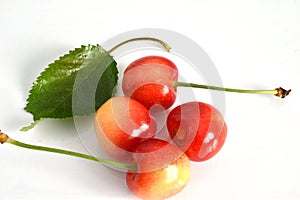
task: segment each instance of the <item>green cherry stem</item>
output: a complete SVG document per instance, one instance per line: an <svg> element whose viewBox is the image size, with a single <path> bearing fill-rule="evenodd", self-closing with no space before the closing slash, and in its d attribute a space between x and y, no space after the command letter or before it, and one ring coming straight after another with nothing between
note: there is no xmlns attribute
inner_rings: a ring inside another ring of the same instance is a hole
<svg viewBox="0 0 300 200"><path fill-rule="evenodd" d="M107 165L121 169L130 170L136 172L137 170L137 165L135 164L130 164L122 163L110 160L92 156L90 155L80 153L67 150L60 149L35 145L28 144L9 138L9 136L5 134L0 131L0 144L7 143L20 147L35 150L43 151L61 154L81 158L98 162Z"/></svg>
<svg viewBox="0 0 300 200"><path fill-rule="evenodd" d="M124 41L114 47L108 51L110 53L114 51L120 47L128 43L139 41L151 41L156 42L163 46L166 51L169 52L170 52L171 47L168 44L161 40L156 38L146 37L141 37L139 38L135 38Z"/></svg>
<svg viewBox="0 0 300 200"><path fill-rule="evenodd" d="M179 87L177 86L184 87L188 87L206 89L221 91L230 92L240 93L257 94L272 94L281 98L285 98L291 91L291 89L287 90L284 89L280 87L272 90L254 90L240 89L228 88L213 86L197 84L192 83L178 82L174 81L173 84L174 87Z"/></svg>

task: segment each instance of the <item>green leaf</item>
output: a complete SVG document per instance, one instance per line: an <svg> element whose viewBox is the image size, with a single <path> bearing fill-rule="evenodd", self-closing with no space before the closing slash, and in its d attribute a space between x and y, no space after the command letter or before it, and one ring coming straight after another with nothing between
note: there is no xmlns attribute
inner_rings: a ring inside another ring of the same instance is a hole
<svg viewBox="0 0 300 200"><path fill-rule="evenodd" d="M99 45L87 45L80 48L76 48L52 63L44 70L33 84L33 86L29 93L25 110L33 114L34 123L20 130L27 130L31 128L40 120L46 118L56 118L60 119L69 118L79 115L87 115L94 112L107 100L114 95L116 86L118 79L118 71L116 67L117 64L111 55Z"/></svg>

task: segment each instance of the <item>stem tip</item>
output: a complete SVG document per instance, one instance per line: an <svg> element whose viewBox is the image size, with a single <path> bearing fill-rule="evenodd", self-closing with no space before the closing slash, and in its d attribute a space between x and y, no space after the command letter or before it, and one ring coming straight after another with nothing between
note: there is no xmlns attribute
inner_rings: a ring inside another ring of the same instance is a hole
<svg viewBox="0 0 300 200"><path fill-rule="evenodd" d="M290 90L292 89L286 90L281 87L274 89L277 90L277 93L274 95L280 97L280 98L284 98L288 95L290 95L288 94L292 91Z"/></svg>
<svg viewBox="0 0 300 200"><path fill-rule="evenodd" d="M4 134L0 129L0 143L2 144L6 142L9 138L8 135Z"/></svg>

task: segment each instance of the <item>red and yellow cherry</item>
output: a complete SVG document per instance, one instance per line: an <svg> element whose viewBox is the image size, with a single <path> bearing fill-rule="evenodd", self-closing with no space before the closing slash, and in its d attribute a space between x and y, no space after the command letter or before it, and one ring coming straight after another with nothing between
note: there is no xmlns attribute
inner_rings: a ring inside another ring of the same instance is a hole
<svg viewBox="0 0 300 200"><path fill-rule="evenodd" d="M124 73L122 84L123 93L127 96L135 99L150 109L152 106L159 105L166 109L172 106L176 99L176 87L173 86L173 81L177 81L178 77L178 70L176 66L173 62L166 58L159 56L147 56L136 60L129 65L126 69Z"/></svg>
<svg viewBox="0 0 300 200"><path fill-rule="evenodd" d="M170 136L178 147L185 152L188 157L193 161L204 161L209 159L218 153L224 144L227 134L227 127L223 117L221 113L217 109L210 105L205 103L199 102L190 102L178 106L173 109L169 114L167 118L167 128Z"/></svg>
<svg viewBox="0 0 300 200"><path fill-rule="evenodd" d="M100 144L103 148L105 152L113 158L119 160L126 160L131 158L131 153L127 151L135 145L143 139L155 136L156 130L156 125L155 120L147 108L137 101L128 97L112 97L99 108L96 113L94 122L95 130L97 136Z"/></svg>
<svg viewBox="0 0 300 200"><path fill-rule="evenodd" d="M190 179L190 160L183 152L173 145L163 140L153 138L141 142L136 145L133 150L133 161L137 164L138 170L137 172L127 171L126 181L128 187L133 194L142 199L156 200L165 199L175 195L184 189Z"/></svg>

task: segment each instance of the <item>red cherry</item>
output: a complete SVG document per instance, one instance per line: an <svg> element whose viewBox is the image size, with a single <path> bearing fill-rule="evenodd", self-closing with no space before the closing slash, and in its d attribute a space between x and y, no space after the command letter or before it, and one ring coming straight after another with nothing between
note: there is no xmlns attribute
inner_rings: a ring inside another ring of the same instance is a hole
<svg viewBox="0 0 300 200"><path fill-rule="evenodd" d="M204 161L209 159L219 152L224 144L227 134L227 127L223 117L221 113L217 109L210 105L205 103L199 102L189 102L176 107L170 112L167 118L167 127L170 136L179 148L184 151L189 158L193 161Z"/></svg>
<svg viewBox="0 0 300 200"><path fill-rule="evenodd" d="M143 139L155 136L156 130L156 125L155 120L151 114L148 109L139 102L133 99L126 97L112 97L99 108L96 113L95 118L95 131L99 141L101 145L107 154L114 158L118 160L128 160L132 155L128 152L130 148L135 145Z"/></svg>
<svg viewBox="0 0 300 200"><path fill-rule="evenodd" d="M153 138L141 142L134 147L133 154L133 158L138 167L138 172L128 172L126 178L127 185L133 194L142 199L165 199L175 195L181 191L188 183L190 179L190 162L188 157L183 152L173 145L163 140Z"/></svg>
<svg viewBox="0 0 300 200"><path fill-rule="evenodd" d="M178 77L178 71L176 66L173 62L166 58L159 56L147 56L139 59L131 63L126 69L124 73L122 85L123 93L127 96L135 99L150 109L153 105L159 105L166 109L172 106L176 99L176 87L173 86L173 81L177 81Z"/></svg>

